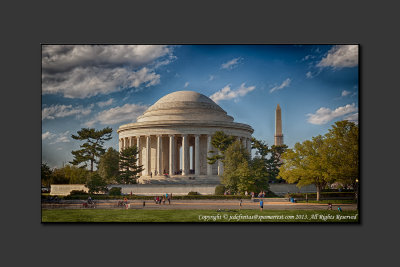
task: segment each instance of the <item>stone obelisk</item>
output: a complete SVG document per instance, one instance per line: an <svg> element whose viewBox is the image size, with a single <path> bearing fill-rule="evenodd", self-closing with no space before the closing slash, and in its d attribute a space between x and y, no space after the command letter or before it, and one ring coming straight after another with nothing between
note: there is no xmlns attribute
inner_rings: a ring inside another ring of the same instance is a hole
<svg viewBox="0 0 400 267"><path fill-rule="evenodd" d="M275 146L279 146L284 144L283 141L282 127L281 110L281 109L278 103L275 113L275 127L274 144Z"/></svg>

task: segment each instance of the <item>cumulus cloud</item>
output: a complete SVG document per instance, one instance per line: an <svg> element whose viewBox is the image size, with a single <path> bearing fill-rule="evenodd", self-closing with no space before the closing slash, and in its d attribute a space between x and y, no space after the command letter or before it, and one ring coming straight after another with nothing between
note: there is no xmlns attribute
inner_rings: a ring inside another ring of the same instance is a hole
<svg viewBox="0 0 400 267"><path fill-rule="evenodd" d="M172 48L164 45L44 45L42 48L42 66L43 70L52 72L57 71L63 71L74 68L77 66L85 67L86 66L104 66L127 65L134 67L140 67L150 63L159 58L172 53Z"/></svg>
<svg viewBox="0 0 400 267"><path fill-rule="evenodd" d="M353 114L352 114L344 118L344 120L349 120L347 121L353 122L357 124L358 124L358 112Z"/></svg>
<svg viewBox="0 0 400 267"><path fill-rule="evenodd" d="M46 107L42 109L42 120L48 119L52 119L65 117L73 115L81 116L83 115L87 115L91 113L93 106L93 105L88 106L90 107L85 108L81 106L76 107L72 107L72 105L51 105L53 106Z"/></svg>
<svg viewBox="0 0 400 267"><path fill-rule="evenodd" d="M221 67L223 69L231 69L235 67L236 65L237 67L237 65L241 59L240 56L239 58L235 58L227 62L222 64Z"/></svg>
<svg viewBox="0 0 400 267"><path fill-rule="evenodd" d="M184 86L185 88L189 86L189 82L186 82Z"/></svg>
<svg viewBox="0 0 400 267"><path fill-rule="evenodd" d="M210 97L213 101L217 103L221 100L238 99L236 98L241 97L254 90L256 86L252 86L246 87L244 82L239 88L235 90L231 90L231 89L230 85L228 85L223 88L219 91L210 96Z"/></svg>
<svg viewBox="0 0 400 267"><path fill-rule="evenodd" d="M358 46L356 45L339 45L332 47L328 52L326 56L316 65L319 67L331 67L335 68L354 67L358 65Z"/></svg>
<svg viewBox="0 0 400 267"><path fill-rule="evenodd" d="M97 104L99 107L103 107L108 106L112 104L114 100L113 98L108 99L110 100L98 102Z"/></svg>
<svg viewBox="0 0 400 267"><path fill-rule="evenodd" d="M341 96L344 97L350 94L352 92L345 90L343 90Z"/></svg>
<svg viewBox="0 0 400 267"><path fill-rule="evenodd" d="M284 81L283 81L281 85L277 86L274 87L270 89L270 93L274 92L274 91L283 89L284 88L289 86L291 82L291 80L292 79L288 78Z"/></svg>
<svg viewBox="0 0 400 267"><path fill-rule="evenodd" d="M42 133L42 140L48 139L52 139L55 135L54 134L49 132L50 131L46 131L48 132Z"/></svg>
<svg viewBox="0 0 400 267"><path fill-rule="evenodd" d="M148 87L160 83L160 75L155 72L156 67L168 64L176 58L172 54L172 48L168 46L156 45L55 45L46 45L42 47L42 94L61 94L67 98L86 98L101 94L107 94L120 91L129 88L138 88L142 86Z"/></svg>
<svg viewBox="0 0 400 267"><path fill-rule="evenodd" d="M147 87L158 84L160 80L160 75L145 67L135 72L121 67L103 69L105 68L94 67L86 68L78 67L67 73L48 74L44 73L42 76L42 94L55 94L59 93L68 98L85 98L101 94L107 94L123 90L132 87L137 88L143 84Z"/></svg>
<svg viewBox="0 0 400 267"><path fill-rule="evenodd" d="M137 117L141 115L147 110L148 106L139 104L125 104L125 105L105 110L99 113L90 121L86 122L86 126L91 127L96 123L104 125L111 125L124 122L136 122Z"/></svg>
<svg viewBox="0 0 400 267"><path fill-rule="evenodd" d="M321 107L321 108L317 110L315 114L307 114L309 123L319 125L325 124L332 120L340 117L350 113L356 112L359 110L358 109L355 105L355 103L351 104L350 104L340 107L339 107L334 110L328 109L330 108Z"/></svg>
<svg viewBox="0 0 400 267"><path fill-rule="evenodd" d="M211 81L215 79L215 76L214 75L210 75L209 77L209 81Z"/></svg>
<svg viewBox="0 0 400 267"><path fill-rule="evenodd" d="M309 78L313 78L313 76L311 72L312 71L310 71L306 73L306 77Z"/></svg>
<svg viewBox="0 0 400 267"><path fill-rule="evenodd" d="M69 131L67 131L63 133L58 134L52 133L48 131L44 133L42 133L42 140L47 140L51 141L49 144L65 143L70 142L69 135Z"/></svg>

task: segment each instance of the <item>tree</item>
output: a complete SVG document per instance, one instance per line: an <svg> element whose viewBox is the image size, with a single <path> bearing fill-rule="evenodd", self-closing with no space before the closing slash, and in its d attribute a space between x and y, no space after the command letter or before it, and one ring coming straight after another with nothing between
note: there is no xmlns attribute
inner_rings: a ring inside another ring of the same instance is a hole
<svg viewBox="0 0 400 267"><path fill-rule="evenodd" d="M115 150L116 149L110 147L100 158L98 166L98 171L99 175L103 177L108 183L115 183L119 174L119 152Z"/></svg>
<svg viewBox="0 0 400 267"><path fill-rule="evenodd" d="M222 184L233 193L243 193L246 191L252 191L256 192L263 191L268 191L269 188L268 183L268 174L263 160L259 158L250 159L250 154L246 150L238 139L225 150L225 157L223 161L224 165L224 172L222 176Z"/></svg>
<svg viewBox="0 0 400 267"><path fill-rule="evenodd" d="M287 147L286 145L268 147L268 145L263 141L252 138L252 146L256 151L256 155L255 159L258 158L260 162L259 163L263 162L265 166L265 170L268 174L268 180L272 181L277 179L279 172L280 167L283 163L281 159L281 155L286 151Z"/></svg>
<svg viewBox="0 0 400 267"><path fill-rule="evenodd" d="M97 171L93 172L91 172L85 184L86 187L88 188L89 194L97 193L106 192L108 191L107 184L107 182L99 175Z"/></svg>
<svg viewBox="0 0 400 267"><path fill-rule="evenodd" d="M136 146L132 146L124 149L120 152L120 156L119 165L120 169L119 174L117 178L117 182L123 184L135 184L137 179L137 175L143 171L143 165L138 166L137 163L138 159L137 154L138 156L138 150Z"/></svg>
<svg viewBox="0 0 400 267"><path fill-rule="evenodd" d="M70 163L77 166L83 163L85 164L80 167L86 168L87 166L86 162L90 161L90 171L93 173L94 163L98 163L98 158L105 153L105 149L103 147L104 141L107 141L111 139L112 129L108 127L101 130L96 130L93 128L83 128L76 133L79 135L72 135L72 139L83 141L87 141L81 145L80 144L81 150L72 151L74 158Z"/></svg>
<svg viewBox="0 0 400 267"><path fill-rule="evenodd" d="M207 157L208 163L209 164L213 164L218 161L224 159L225 153L225 152L230 145L235 141L235 137L227 135L222 131L216 131L212 137L211 139L211 143L216 150L217 148L217 151L208 151L211 153L219 152L211 157Z"/></svg>
<svg viewBox="0 0 400 267"><path fill-rule="evenodd" d="M356 189L357 187L357 181L359 178L359 127L354 123L346 120L344 121L340 121L335 123L325 136L327 147L327 161L329 162L328 171L331 178L345 186L351 186Z"/></svg>
<svg viewBox="0 0 400 267"><path fill-rule="evenodd" d="M44 185L48 187L50 186L51 180L52 171L49 166L45 163L41 163L41 181L42 185Z"/></svg>
<svg viewBox="0 0 400 267"><path fill-rule="evenodd" d="M222 177L222 183L227 189L233 193L236 193L240 191L244 188L250 187L252 183L250 180L251 174L249 163L249 155L247 151L243 147L240 143L240 141L236 141L226 149L225 158L223 162L224 164L224 171Z"/></svg>
<svg viewBox="0 0 400 267"><path fill-rule="evenodd" d="M68 180L68 183L71 184L84 184L86 181L89 175L89 171L83 168L80 168L72 165L67 165L62 168L65 176Z"/></svg>
<svg viewBox="0 0 400 267"><path fill-rule="evenodd" d="M321 190L331 181L329 175L326 154L326 146L323 137L320 135L311 139L313 141L307 140L302 143L296 143L293 149L289 149L281 155L284 162L280 169L279 176L290 183L296 183L300 187L305 185L314 184L317 190L317 201L319 201Z"/></svg>

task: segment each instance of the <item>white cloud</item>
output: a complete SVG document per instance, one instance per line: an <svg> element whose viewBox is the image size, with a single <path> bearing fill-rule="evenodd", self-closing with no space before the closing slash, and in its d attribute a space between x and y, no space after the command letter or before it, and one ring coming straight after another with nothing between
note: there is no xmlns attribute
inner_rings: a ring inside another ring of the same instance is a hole
<svg viewBox="0 0 400 267"><path fill-rule="evenodd" d="M313 78L313 76L311 72L312 71L310 71L306 73L306 77L309 78Z"/></svg>
<svg viewBox="0 0 400 267"><path fill-rule="evenodd" d="M42 94L62 94L67 98L85 98L101 94L107 94L123 90L127 88L133 87L137 88L143 84L147 87L158 84L160 80L160 75L145 67L135 72L129 70L121 67L117 68L111 68L87 67L88 68L77 67L69 72L54 74L42 74Z"/></svg>
<svg viewBox="0 0 400 267"><path fill-rule="evenodd" d="M99 113L90 121L86 122L86 126L91 127L96 123L99 123L103 125L111 125L124 122L136 122L137 117L141 115L147 110L148 106L144 105L136 104L125 104L125 105L105 110Z"/></svg>
<svg viewBox="0 0 400 267"><path fill-rule="evenodd" d="M241 60L240 56L239 58L235 58L227 62L222 64L221 67L223 69L231 69L235 67L239 62L239 60Z"/></svg>
<svg viewBox="0 0 400 267"><path fill-rule="evenodd" d="M319 67L331 67L335 68L354 67L358 65L358 46L356 45L338 45L333 47L329 50L327 55L316 65Z"/></svg>
<svg viewBox="0 0 400 267"><path fill-rule="evenodd" d="M352 92L345 90L343 90L341 96L343 97L348 95Z"/></svg>
<svg viewBox="0 0 400 267"><path fill-rule="evenodd" d="M150 63L159 58L172 53L172 48L164 45L44 45L42 48L42 68L46 71L63 71L80 66L99 66L124 65L126 64L132 67L139 67Z"/></svg>
<svg viewBox="0 0 400 267"><path fill-rule="evenodd" d="M48 131L46 133L42 133L42 140L53 140L48 144L65 143L70 142L69 135L69 131L63 132L65 133L55 134Z"/></svg>
<svg viewBox="0 0 400 267"><path fill-rule="evenodd" d="M101 94L107 94L120 91L130 87L138 88L142 86L148 87L160 83L160 75L155 72L158 67L169 64L177 58L172 54L173 48L169 46L157 45L44 45L42 48L42 94L61 94L67 98L86 98Z"/></svg>
<svg viewBox="0 0 400 267"><path fill-rule="evenodd" d="M46 133L42 133L42 140L48 139L52 139L55 135L51 133L48 131Z"/></svg>
<svg viewBox="0 0 400 267"><path fill-rule="evenodd" d="M211 81L215 79L215 76L214 75L210 75L209 77L209 81Z"/></svg>
<svg viewBox="0 0 400 267"><path fill-rule="evenodd" d="M270 89L270 93L274 92L274 91L283 89L284 88L289 86L291 82L291 80L292 79L288 78L284 81L283 81L281 85L277 86L274 87Z"/></svg>
<svg viewBox="0 0 400 267"><path fill-rule="evenodd" d="M53 106L46 107L42 109L42 120L48 119L52 119L65 117L73 115L81 116L82 115L87 115L91 113L93 106L93 104L86 108L81 107L83 106L75 107L73 109L72 105L51 105Z"/></svg>
<svg viewBox="0 0 400 267"><path fill-rule="evenodd" d="M237 98L245 95L249 92L253 91L255 88L255 86L246 87L244 82L239 88L235 90L231 90L231 89L230 85L228 85L223 88L219 91L210 96L210 97L213 101L217 103L221 100L235 99L237 102Z"/></svg>
<svg viewBox="0 0 400 267"><path fill-rule="evenodd" d="M345 106L339 107L334 110L328 109L330 108L321 107L321 108L317 110L315 114L307 114L309 123L319 125L325 124L332 120L350 113L359 111L358 110L358 109L355 105L355 103L351 104L349 104Z"/></svg>
<svg viewBox="0 0 400 267"><path fill-rule="evenodd" d="M185 88L189 86L189 82L186 82L184 86Z"/></svg>
<svg viewBox="0 0 400 267"><path fill-rule="evenodd" d="M103 107L108 106L112 104L114 100L113 98L108 99L110 100L98 102L97 104L99 107Z"/></svg>
<svg viewBox="0 0 400 267"><path fill-rule="evenodd" d="M357 124L358 124L358 112L353 114L352 114L344 118L344 120L349 120L347 121L353 122Z"/></svg>

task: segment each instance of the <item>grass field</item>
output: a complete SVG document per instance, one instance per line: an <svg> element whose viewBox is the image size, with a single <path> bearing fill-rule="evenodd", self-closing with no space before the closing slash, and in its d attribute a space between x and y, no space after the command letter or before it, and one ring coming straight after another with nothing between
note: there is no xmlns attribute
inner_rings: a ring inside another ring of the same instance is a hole
<svg viewBox="0 0 400 267"><path fill-rule="evenodd" d="M224 210L220 211L210 210L124 210L116 209L112 210L108 209L42 209L42 222L195 222L199 223L210 222L238 222L242 223L253 222L305 222L333 222L338 223L347 222L358 223L359 220L358 211L344 211L340 212L336 211L320 210L266 210L262 211L254 210Z"/></svg>

